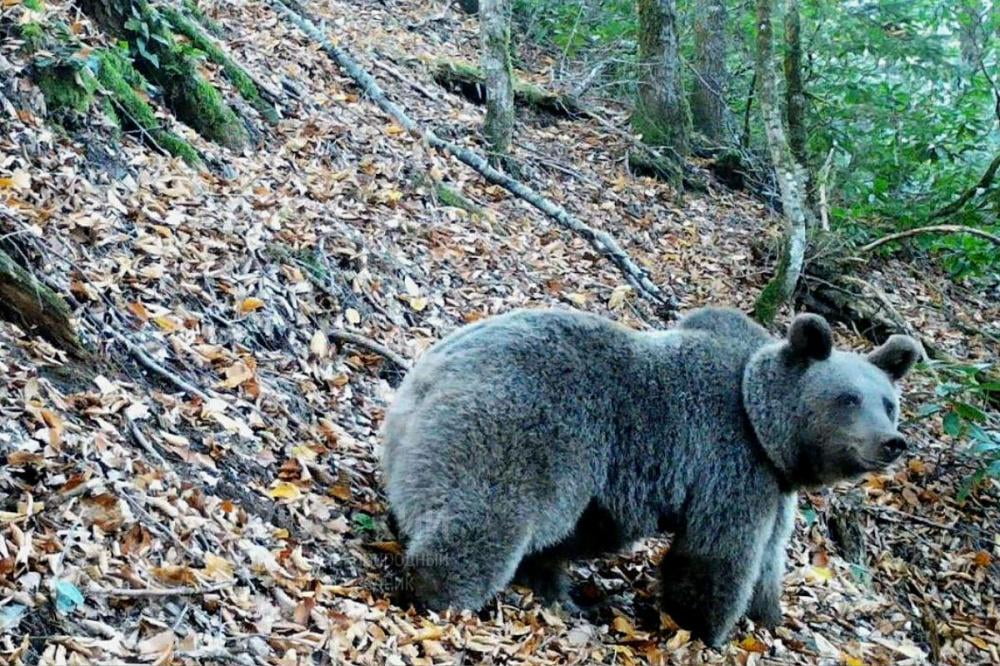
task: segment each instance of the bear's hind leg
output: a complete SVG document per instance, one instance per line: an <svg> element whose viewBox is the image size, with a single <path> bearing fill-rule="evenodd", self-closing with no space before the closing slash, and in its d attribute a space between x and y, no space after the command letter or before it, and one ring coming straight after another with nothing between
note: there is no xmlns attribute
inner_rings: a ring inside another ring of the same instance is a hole
<svg viewBox="0 0 1000 666"><path fill-rule="evenodd" d="M478 516L473 520L444 519L415 532L407 549L405 568L405 583L416 600L434 610L443 610L447 608L479 610L512 579L528 545L530 534L527 524L493 514Z"/></svg>

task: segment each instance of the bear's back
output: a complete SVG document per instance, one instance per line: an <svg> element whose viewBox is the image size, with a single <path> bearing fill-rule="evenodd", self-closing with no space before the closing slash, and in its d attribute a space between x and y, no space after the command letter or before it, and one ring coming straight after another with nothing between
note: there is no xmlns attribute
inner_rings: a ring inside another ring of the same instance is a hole
<svg viewBox="0 0 1000 666"><path fill-rule="evenodd" d="M614 437L614 422L607 417L613 410L613 389L630 373L633 333L617 324L594 315L565 310L521 310L459 329L424 354L404 380L386 417L383 460L391 502L404 514L434 511L429 502L444 495L484 496L499 487L528 499L547 497L570 503L595 492L600 479L606 476L607 451ZM408 515L398 515L405 531Z"/></svg>

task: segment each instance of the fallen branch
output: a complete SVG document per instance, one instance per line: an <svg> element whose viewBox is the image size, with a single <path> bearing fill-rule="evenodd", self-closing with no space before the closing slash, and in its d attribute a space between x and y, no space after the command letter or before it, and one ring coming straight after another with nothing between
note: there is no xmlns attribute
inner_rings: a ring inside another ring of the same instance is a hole
<svg viewBox="0 0 1000 666"><path fill-rule="evenodd" d="M111 327L105 328L133 355L140 364L182 390L207 402L211 399L206 393L180 377L175 373L168 370L158 363L143 350L118 331Z"/></svg>
<svg viewBox="0 0 1000 666"><path fill-rule="evenodd" d="M431 146L448 153L480 173L487 181L500 186L533 206L589 242L597 251L615 264L638 293L656 304L664 315L677 309L674 298L654 283L645 270L630 257L607 232L591 227L573 216L565 209L524 184L490 166L484 158L472 151L442 139L431 130L423 129L398 105L389 99L372 76L343 49L333 44L313 22L288 6L283 0L270 0L273 7L323 48L324 52L346 73L350 76L366 95L410 133L420 137Z"/></svg>
<svg viewBox="0 0 1000 666"><path fill-rule="evenodd" d="M858 253L867 253L880 246L887 243L917 235L931 233L964 233L980 237L1000 245L1000 236L970 226L945 224L947 225L932 225L890 234L865 245L858 249Z"/></svg>
<svg viewBox="0 0 1000 666"><path fill-rule="evenodd" d="M341 329L334 329L327 331L328 337L340 342L352 344L369 350L377 353L381 355L403 370L408 370L410 366L410 362L406 359L394 351L364 335L359 332L350 331Z"/></svg>
<svg viewBox="0 0 1000 666"><path fill-rule="evenodd" d="M460 94L474 103L483 104L486 100L486 79L481 67L459 60L441 59L431 65L432 76L438 84L449 90ZM550 91L520 78L515 78L513 85L515 101L519 104L548 112L555 115L572 117L582 112L579 103L569 95Z"/></svg>
<svg viewBox="0 0 1000 666"><path fill-rule="evenodd" d="M93 596L109 596L124 598L158 597L177 596L192 596L213 593L232 587L235 581L226 581L226 582L200 587L191 586L172 588L112 588L104 589L90 588L86 590L87 594Z"/></svg>
<svg viewBox="0 0 1000 666"><path fill-rule="evenodd" d="M954 201L931 214L930 220L946 217L958 211L980 191L988 189L1000 168L1000 153L993 160L977 183L968 189ZM1000 95L997 99L998 109L1000 109ZM1000 110L997 115L1000 116Z"/></svg>

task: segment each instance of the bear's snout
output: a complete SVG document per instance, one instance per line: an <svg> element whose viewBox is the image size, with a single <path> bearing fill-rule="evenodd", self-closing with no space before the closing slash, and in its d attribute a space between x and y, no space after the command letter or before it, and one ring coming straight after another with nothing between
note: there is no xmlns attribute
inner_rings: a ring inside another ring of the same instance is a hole
<svg viewBox="0 0 1000 666"><path fill-rule="evenodd" d="M889 462L893 461L901 455L907 449L907 443L905 439L899 435L895 435L882 442L881 446L884 452L884 458Z"/></svg>

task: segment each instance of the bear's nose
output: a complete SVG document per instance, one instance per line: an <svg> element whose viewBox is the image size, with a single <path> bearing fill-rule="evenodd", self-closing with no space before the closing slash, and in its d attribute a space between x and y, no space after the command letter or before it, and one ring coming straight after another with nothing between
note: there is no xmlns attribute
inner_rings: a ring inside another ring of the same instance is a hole
<svg viewBox="0 0 1000 666"><path fill-rule="evenodd" d="M895 436L883 442L884 449L894 458L898 456L906 450L907 446L906 440L899 436Z"/></svg>

